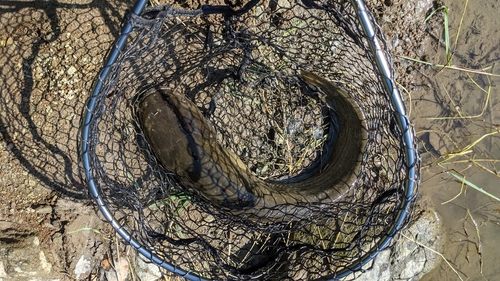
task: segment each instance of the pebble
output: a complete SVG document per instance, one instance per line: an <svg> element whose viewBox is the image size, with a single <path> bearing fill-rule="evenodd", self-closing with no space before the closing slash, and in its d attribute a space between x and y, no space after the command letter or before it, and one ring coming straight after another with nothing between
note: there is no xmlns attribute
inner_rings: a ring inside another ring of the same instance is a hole
<svg viewBox="0 0 500 281"><path fill-rule="evenodd" d="M51 206L44 206L40 207L36 209L36 213L41 214L51 214L53 210Z"/></svg>
<svg viewBox="0 0 500 281"><path fill-rule="evenodd" d="M136 267L137 277L139 277L139 280L144 281L155 281L162 277L159 266L156 265L152 263L146 261L146 260L142 255L138 255Z"/></svg>
<svg viewBox="0 0 500 281"><path fill-rule="evenodd" d="M79 279L83 274L83 276L88 275L91 269L91 264L90 260L87 259L86 260L84 255L82 255L79 259L76 265L74 270L74 274L75 274L77 279Z"/></svg>
<svg viewBox="0 0 500 281"><path fill-rule="evenodd" d="M71 75L75 74L77 71L77 70L74 66L70 66L67 71L68 74Z"/></svg>

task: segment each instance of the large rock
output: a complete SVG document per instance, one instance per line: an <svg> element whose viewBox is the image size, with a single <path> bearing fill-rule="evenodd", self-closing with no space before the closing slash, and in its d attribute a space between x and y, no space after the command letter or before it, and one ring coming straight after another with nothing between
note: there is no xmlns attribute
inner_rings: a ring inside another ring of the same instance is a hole
<svg viewBox="0 0 500 281"><path fill-rule="evenodd" d="M365 268L364 272L346 277L345 280L352 280L354 277L356 281L371 281L376 280L380 281L399 280L415 281L421 279L424 275L437 266L438 257L435 251L439 252L441 247L441 240L439 239L442 227L437 213L431 210L426 210L420 212L416 219L411 225L396 236L394 243L392 247L379 253L373 262L369 263Z"/></svg>

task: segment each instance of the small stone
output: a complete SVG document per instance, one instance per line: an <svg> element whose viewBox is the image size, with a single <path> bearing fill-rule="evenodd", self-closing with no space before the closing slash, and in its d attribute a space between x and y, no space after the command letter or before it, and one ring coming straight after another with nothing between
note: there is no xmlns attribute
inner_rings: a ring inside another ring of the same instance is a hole
<svg viewBox="0 0 500 281"><path fill-rule="evenodd" d="M77 70L74 66L70 66L67 71L68 74L71 75L75 74Z"/></svg>
<svg viewBox="0 0 500 281"><path fill-rule="evenodd" d="M85 259L84 255L82 255L75 266L74 272L76 276L77 279L80 279L80 276L85 277L86 277L87 274L90 273L91 267L91 263L89 260Z"/></svg>
<svg viewBox="0 0 500 281"><path fill-rule="evenodd" d="M0 221L0 230L1 232L5 232L6 230L13 229L14 227L13 223L12 222L4 221Z"/></svg>
<svg viewBox="0 0 500 281"><path fill-rule="evenodd" d="M36 213L41 214L51 214L53 210L51 206L44 206L40 207L36 209Z"/></svg>
<svg viewBox="0 0 500 281"><path fill-rule="evenodd" d="M136 266L137 275L139 278L139 280L146 281L153 281L157 280L162 277L162 275L158 266L150 262L146 261L144 257L139 255Z"/></svg>
<svg viewBox="0 0 500 281"><path fill-rule="evenodd" d="M14 38L11 37L7 38L6 43L6 45L10 45L13 44L13 39Z"/></svg>
<svg viewBox="0 0 500 281"><path fill-rule="evenodd" d="M107 281L119 281L119 279L118 279L116 271L115 272L114 268L110 268L106 271L105 272L105 276ZM140 280L142 280L141 278Z"/></svg>
<svg viewBox="0 0 500 281"><path fill-rule="evenodd" d="M75 91L73 90L69 90L67 94L66 93L65 97L67 100L71 100L74 99L75 95Z"/></svg>
<svg viewBox="0 0 500 281"><path fill-rule="evenodd" d="M43 70L41 66L36 66L34 70L34 78L38 80L42 78L43 78L44 75Z"/></svg>
<svg viewBox="0 0 500 281"><path fill-rule="evenodd" d="M0 261L0 278L10 278L10 276L6 273L5 268L3 261Z"/></svg>
<svg viewBox="0 0 500 281"><path fill-rule="evenodd" d="M40 266L45 273L50 273L52 268L52 266L47 260L43 251L40 251L39 257L40 261Z"/></svg>

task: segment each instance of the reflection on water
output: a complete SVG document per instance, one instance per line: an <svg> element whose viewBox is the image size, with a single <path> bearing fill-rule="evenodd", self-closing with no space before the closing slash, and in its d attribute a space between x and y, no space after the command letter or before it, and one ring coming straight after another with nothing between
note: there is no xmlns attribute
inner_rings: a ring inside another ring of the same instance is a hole
<svg viewBox="0 0 500 281"><path fill-rule="evenodd" d="M433 204L442 217L444 246L441 251L450 265L445 262L422 280L500 280L500 268L497 264L500 250L500 202L468 186L463 186L457 177L461 175L467 180L495 196L500 198L500 177L497 171L500 170L500 122L499 89L494 85L500 83L500 77L482 75L447 69L438 74L430 69L422 80L433 86L431 90L422 88L412 93L412 113L417 133L422 141L421 149L429 151L422 155L424 165L421 188L422 200ZM499 58L500 36L496 32L500 22L497 12L500 8L500 1L470 1L466 10L452 64L470 68L481 69L488 67L485 72L500 73L500 67L493 65ZM465 1L455 1L455 3L447 3L449 9L451 42L455 39ZM436 63L444 63L444 47L439 52ZM456 117L454 118L431 119L427 117ZM456 176L446 172L451 169ZM461 118L466 116L475 118Z"/></svg>

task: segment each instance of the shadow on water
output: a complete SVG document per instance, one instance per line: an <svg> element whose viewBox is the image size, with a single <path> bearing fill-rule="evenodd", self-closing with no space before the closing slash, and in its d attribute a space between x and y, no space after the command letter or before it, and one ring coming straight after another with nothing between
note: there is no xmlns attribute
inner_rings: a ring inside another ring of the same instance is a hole
<svg viewBox="0 0 500 281"><path fill-rule="evenodd" d="M80 115L93 81L99 70L106 53L113 41L118 35L122 19L127 8L133 4L133 0L104 1L100 0L88 1L62 1L50 0L29 2L23 1L1 1L0 6L0 62L2 66L0 82L0 135L5 146L24 168L44 186L54 191L59 195L75 199L82 199L86 197L86 187L79 173L77 144Z"/></svg>

